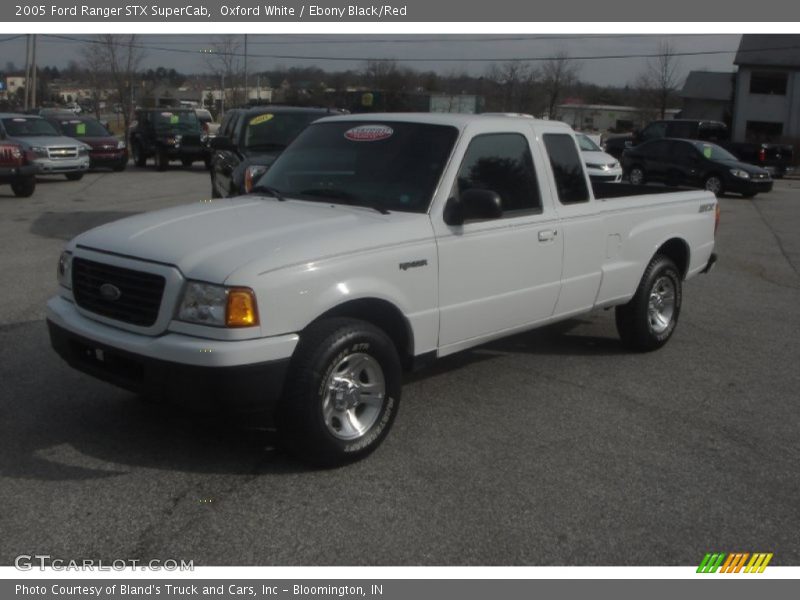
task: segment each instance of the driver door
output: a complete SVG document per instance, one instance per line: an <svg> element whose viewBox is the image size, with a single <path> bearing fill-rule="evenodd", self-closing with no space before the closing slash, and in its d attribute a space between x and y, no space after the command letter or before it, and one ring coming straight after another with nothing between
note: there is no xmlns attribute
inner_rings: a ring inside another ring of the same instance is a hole
<svg viewBox="0 0 800 600"><path fill-rule="evenodd" d="M440 322L439 339L439 355L445 355L487 340L514 329L521 329L552 316L560 289L563 237L558 219L551 206L542 200L547 197L543 160L530 129L526 134L510 130L481 133L470 139L450 193L450 198L457 198L467 190L476 188L495 191L500 197L503 210L501 217L469 220L460 225L447 225L442 214L432 215L438 245Z"/></svg>

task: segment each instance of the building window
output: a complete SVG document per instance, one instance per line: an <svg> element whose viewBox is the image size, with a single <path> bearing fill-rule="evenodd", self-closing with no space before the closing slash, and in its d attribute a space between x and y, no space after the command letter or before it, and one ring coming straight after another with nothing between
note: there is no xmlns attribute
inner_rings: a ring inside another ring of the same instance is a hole
<svg viewBox="0 0 800 600"><path fill-rule="evenodd" d="M746 126L745 134L747 142L757 142L770 143L779 141L783 134L783 124L779 122L747 121Z"/></svg>
<svg viewBox="0 0 800 600"><path fill-rule="evenodd" d="M751 73L750 82L750 94L780 95L786 95L787 88L788 76L786 72L766 71L755 71Z"/></svg>

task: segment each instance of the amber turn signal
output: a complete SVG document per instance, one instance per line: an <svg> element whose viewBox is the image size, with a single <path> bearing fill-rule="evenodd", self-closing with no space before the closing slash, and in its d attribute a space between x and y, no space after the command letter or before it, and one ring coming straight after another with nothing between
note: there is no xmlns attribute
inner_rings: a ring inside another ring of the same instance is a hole
<svg viewBox="0 0 800 600"><path fill-rule="evenodd" d="M259 320L255 295L251 289L247 288L230 288L228 291L226 313L226 327L244 327L255 326L259 324Z"/></svg>

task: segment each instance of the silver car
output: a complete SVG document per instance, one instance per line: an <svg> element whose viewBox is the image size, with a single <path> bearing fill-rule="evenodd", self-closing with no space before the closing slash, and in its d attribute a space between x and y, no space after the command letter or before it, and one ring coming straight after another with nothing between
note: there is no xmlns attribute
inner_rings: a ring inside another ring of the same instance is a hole
<svg viewBox="0 0 800 600"><path fill-rule="evenodd" d="M11 113L0 113L0 139L19 143L23 148L32 152L34 156L33 162L37 167L39 174L64 174L68 180L79 180L90 167L89 145L72 138L63 136L48 122L39 116Z"/></svg>

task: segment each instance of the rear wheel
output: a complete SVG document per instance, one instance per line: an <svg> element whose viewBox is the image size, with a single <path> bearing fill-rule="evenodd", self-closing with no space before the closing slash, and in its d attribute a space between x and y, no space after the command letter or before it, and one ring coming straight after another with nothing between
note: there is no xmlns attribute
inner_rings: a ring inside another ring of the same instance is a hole
<svg viewBox="0 0 800 600"><path fill-rule="evenodd" d="M136 166L142 168L146 166L147 159L142 150L140 143L134 142L131 147L131 150L134 163Z"/></svg>
<svg viewBox="0 0 800 600"><path fill-rule="evenodd" d="M34 193L36 185L36 180L34 176L27 177L21 178L15 180L10 184L13 192L16 197L29 197Z"/></svg>
<svg viewBox="0 0 800 600"><path fill-rule="evenodd" d="M191 159L185 158L181 160L182 165L185 167L191 167L194 161Z"/></svg>
<svg viewBox="0 0 800 600"><path fill-rule="evenodd" d="M393 343L384 332L367 322L346 318L332 318L315 324L302 334L287 377L287 387L278 412L279 435L283 445L291 452L310 464L327 467L342 465L363 458L376 449L385 438L396 416L401 394L401 369L399 357Z"/></svg>
<svg viewBox="0 0 800 600"><path fill-rule="evenodd" d="M636 185L642 185L646 183L646 178L645 173L643 168L637 165L637 166L632 167L629 173L629 180L631 184Z"/></svg>
<svg viewBox="0 0 800 600"><path fill-rule="evenodd" d="M681 307L682 293L680 272L673 261L667 257L659 254L652 259L643 276L633 298L627 304L616 307L616 325L623 344L631 349L643 352L655 350L666 344L676 327Z"/></svg>
<svg viewBox="0 0 800 600"><path fill-rule="evenodd" d="M717 175L711 175L705 179L704 186L705 190L709 191L715 194L715 196L719 196L723 194L724 190L722 179Z"/></svg>
<svg viewBox="0 0 800 600"><path fill-rule="evenodd" d="M72 181L78 181L82 179L84 175L84 173L66 173L65 176L67 180Z"/></svg>
<svg viewBox="0 0 800 600"><path fill-rule="evenodd" d="M156 158L156 167L158 171L163 171L167 169L169 165L169 159L165 150L161 149L157 151Z"/></svg>

